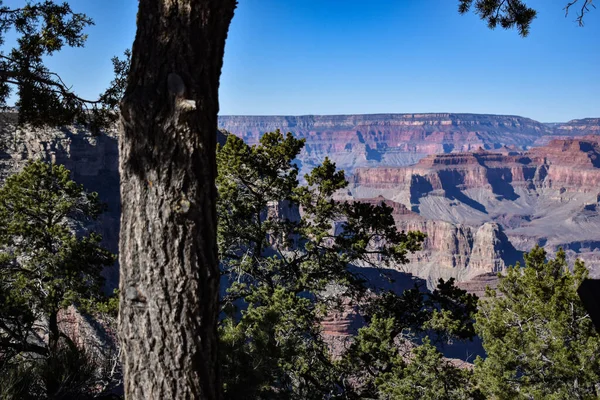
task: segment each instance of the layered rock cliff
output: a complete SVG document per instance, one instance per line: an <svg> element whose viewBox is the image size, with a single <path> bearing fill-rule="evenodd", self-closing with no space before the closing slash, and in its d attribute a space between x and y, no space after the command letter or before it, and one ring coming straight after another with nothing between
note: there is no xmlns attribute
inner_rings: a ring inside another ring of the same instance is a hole
<svg viewBox="0 0 600 400"><path fill-rule="evenodd" d="M576 139L555 139L545 146L532 149L526 152L521 152L505 149L495 152L480 150L473 152L435 155L424 158L413 166L401 168L388 167L374 168L356 168L353 180L355 184L372 187L406 187L410 192L411 198L415 203L422 196L430 192L444 191L446 195L465 189L488 188L496 195L510 200L515 198L514 186L525 186L531 188L558 188L583 192L596 191L600 188L600 139L596 136L589 136Z"/></svg>
<svg viewBox="0 0 600 400"><path fill-rule="evenodd" d="M533 145L540 137L555 134L554 128L530 119L516 116L438 113L440 114L383 114L361 115L304 116L219 116L219 126L241 137L248 143L255 143L263 133L280 129L285 132L290 131L298 137L306 138L306 146L300 157L304 173L308 171L327 156L337 163L338 167L350 172L356 167L382 165L400 166L412 164L427 155L480 149L497 149L506 145L526 148Z"/></svg>
<svg viewBox="0 0 600 400"><path fill-rule="evenodd" d="M522 252L516 249L509 240L504 231L503 226L495 222L488 222L478 225L459 224L437 219L429 219L410 210L403 204L379 196L375 198L358 198L359 201L378 204L383 203L392 208L395 222L399 230L424 232L427 236L424 241L422 250L409 256L410 264L395 266L398 270L425 280L429 288L434 288L439 278L447 279L454 277L458 282L466 281L481 274L502 272L507 266L522 260Z"/></svg>
<svg viewBox="0 0 600 400"><path fill-rule="evenodd" d="M118 245L120 214L120 195L118 165L118 147L116 129L112 129L96 136L76 126L57 128L47 128L33 129L26 127L16 127L17 113L0 113L0 182L7 176L20 170L29 159L42 159L65 165L72 173L73 180L85 186L86 190L98 192L100 200L106 203L109 209L90 227L103 236L103 244L113 253L118 253ZM118 268L116 266L105 271L108 287L113 288L118 286Z"/></svg>
<svg viewBox="0 0 600 400"><path fill-rule="evenodd" d="M539 243L552 252L560 245L573 256L582 256L597 276L600 269L600 205L598 199L600 192L600 140L596 137L556 140L543 147L523 151L535 144L546 143L557 135L565 137L600 132L600 119L577 120L550 126L522 117L461 114L404 114L392 115L277 117L220 117L220 126L243 137L250 144L255 143L262 133L280 128L307 139L306 149L299 160L304 173L328 156L350 172L358 167L388 165L392 167L355 169L349 190L339 194L340 198L377 202L384 201L393 208L398 229L424 231L427 235L423 250L413 255L408 265L398 266L400 271L412 273L393 276L397 292L411 286L421 277L432 288L439 277L456 277L463 288L482 296L485 286L496 284L495 273L520 259L523 252ZM120 210L117 139L114 130L97 137L77 127L33 131L15 126L15 115L4 114L0 120L0 180L21 168L27 159L39 157L66 165L73 173L73 177L88 189L98 192L109 208L95 228L104 236L105 246L117 253ZM339 346L361 325L360 317L351 306L329 316L323 325L326 335ZM74 332L82 332L83 322L66 313L63 324L71 324ZM386 285L377 271L362 271L377 288ZM109 286L116 287L118 280L117 268L107 271ZM287 215L292 211L278 204L271 212ZM411 163L417 163L408 167L396 168Z"/></svg>
<svg viewBox="0 0 600 400"><path fill-rule="evenodd" d="M592 138L556 141L547 146L523 151L537 140L559 134L582 134L600 130L599 119L578 120L550 126L522 117L464 114L383 114L377 115L282 117L220 117L221 126L241 136L250 143L255 143L261 133L279 128L307 139L306 149L300 160L304 172L328 155L343 167L351 169L362 166L393 165L385 168L356 168L347 198L375 198L382 195L398 204L398 226L403 229L418 229L430 234L427 247L414 261L430 281L438 276L459 276L467 279L476 271L487 272L500 269L516 257L511 248L504 255L505 235L518 251L527 250L536 243L545 244L549 249L561 245L574 254L585 254L590 259L596 258L596 249L600 248L597 220L598 168L598 141ZM96 137L77 127L36 130L16 127L16 114L2 114L0 121L0 179L20 168L27 159L39 157L64 164L73 171L74 178L91 190L98 192L109 208L97 225L110 250L117 252L120 207L117 139L114 129ZM116 285L116 269L108 279ZM401 168L395 166L418 161L415 165Z"/></svg>
<svg viewBox="0 0 600 400"><path fill-rule="evenodd" d="M561 246L573 256L579 256L587 262L595 275L600 271L600 219L598 202L600 191L600 136L586 136L581 138L555 139L546 146L524 151L501 149L495 152L480 150L473 152L429 156L408 167L359 168L355 172L350 190L343 195L355 198L369 198L379 195L398 202L419 215L425 222L420 224L419 229L430 235L429 249L440 258L442 253L435 238L444 236L453 255L466 254L465 249L475 242L473 229L477 229L482 244L477 252L481 257L469 256L467 265L464 255L450 263L446 257L436 263L446 273L458 265L456 276L462 279L471 278L479 272L493 272L519 259L521 251L527 251L537 244L543 245L551 254ZM416 227L414 218L402 218L398 225L402 227ZM412 273L423 274L418 269ZM465 225L471 233L465 233Z"/></svg>
<svg viewBox="0 0 600 400"><path fill-rule="evenodd" d="M554 127L556 135L583 135L600 134L600 118L586 118L584 119L577 119L564 123L559 123Z"/></svg>
<svg viewBox="0 0 600 400"><path fill-rule="evenodd" d="M536 146L542 146L547 144L554 138L561 138L563 139L575 136L595 135L600 134L600 118L587 118L583 119L577 119L564 123L559 123L545 124L553 130L553 136L543 136L536 140L534 144Z"/></svg>

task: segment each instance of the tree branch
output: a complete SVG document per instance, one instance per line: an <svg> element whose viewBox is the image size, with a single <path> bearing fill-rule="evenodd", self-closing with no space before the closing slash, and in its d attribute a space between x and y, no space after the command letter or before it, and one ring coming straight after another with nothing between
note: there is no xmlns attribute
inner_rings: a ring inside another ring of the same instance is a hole
<svg viewBox="0 0 600 400"><path fill-rule="evenodd" d="M101 103L101 100L90 100L84 99L76 95L72 92L66 86L58 74L54 73L49 73L56 76L61 82L57 82L31 73L25 73L17 71L0 70L0 79L8 83L19 85L23 84L20 80L27 79L59 89L52 91L65 97L71 98L83 103L92 105Z"/></svg>
<svg viewBox="0 0 600 400"><path fill-rule="evenodd" d="M584 27L584 21L583 21L585 14L589 12L591 7L595 8L597 7L593 4L593 0L583 0L582 5L576 19L577 23L578 21L579 26ZM564 7L565 13L565 17L569 16L570 9L581 0L572 0Z"/></svg>

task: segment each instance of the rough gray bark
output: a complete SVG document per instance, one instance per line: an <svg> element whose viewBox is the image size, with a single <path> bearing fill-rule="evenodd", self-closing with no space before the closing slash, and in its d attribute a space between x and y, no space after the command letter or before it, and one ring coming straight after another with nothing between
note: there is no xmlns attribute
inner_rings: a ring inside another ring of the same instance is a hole
<svg viewBox="0 0 600 400"><path fill-rule="evenodd" d="M215 156L218 104L218 89L226 37L236 4L235 0L140 0L128 85L121 106L120 163L122 209L120 241L120 339L122 344L126 399L220 399L219 374L217 364L217 330L219 272L216 242L215 180L216 172Z"/></svg>

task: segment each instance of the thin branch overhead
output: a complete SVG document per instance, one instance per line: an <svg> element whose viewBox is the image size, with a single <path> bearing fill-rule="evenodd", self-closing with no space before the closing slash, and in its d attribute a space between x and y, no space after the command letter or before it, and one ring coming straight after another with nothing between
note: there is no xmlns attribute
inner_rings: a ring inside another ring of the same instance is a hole
<svg viewBox="0 0 600 400"><path fill-rule="evenodd" d="M476 15L487 22L489 28L493 29L499 25L505 29L509 29L516 28L521 36L525 37L529 34L531 23L536 18L537 14L536 10L527 5L527 0L459 0L459 13L464 14L473 9ZM566 0L567 4L564 8L567 17L572 9L577 9L577 16L576 21L580 26L584 26L584 17L590 12L592 8L596 8L592 0Z"/></svg>
<svg viewBox="0 0 600 400"><path fill-rule="evenodd" d="M584 25L584 19L585 15L591 11L591 7L595 9L597 7L593 4L593 0L573 0L568 3L564 8L566 18L569 14L570 10L578 5L578 2L581 6L577 12L577 16L576 21L582 28Z"/></svg>

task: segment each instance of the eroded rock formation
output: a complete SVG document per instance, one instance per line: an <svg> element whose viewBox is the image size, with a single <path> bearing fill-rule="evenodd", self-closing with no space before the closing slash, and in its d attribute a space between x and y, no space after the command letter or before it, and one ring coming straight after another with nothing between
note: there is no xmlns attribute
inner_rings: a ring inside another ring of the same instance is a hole
<svg viewBox="0 0 600 400"><path fill-rule="evenodd" d="M573 256L579 256L587 262L594 274L600 271L600 216L598 212L600 188L600 136L587 136L578 138L552 140L548 145L525 151L504 148L494 151L478 150L474 152L434 155L423 158L416 165L405 167L357 168L350 189L343 195L354 198L371 198L379 195L402 204L419 216L399 218L398 226L404 229L419 229L429 235L424 252L416 262L414 274L431 277L437 275L425 266L434 256L436 268L440 275L452 274L461 280L469 279L478 274L497 271L519 260L520 252L530 250L536 243L544 246L552 254L561 246Z"/></svg>
<svg viewBox="0 0 600 400"><path fill-rule="evenodd" d="M423 244L423 250L409 256L410 264L397 266L398 270L414 275L425 280L429 288L435 287L439 278L448 279L453 277L460 281L465 281L480 274L501 272L509 265L513 264L522 259L522 252L515 249L506 235L502 226L495 222L486 222L479 226L454 223L442 220L429 219L409 209L403 204L379 196L375 198L358 198L359 201L378 204L383 202L392 208L395 221L399 230L424 232L427 236Z"/></svg>
<svg viewBox="0 0 600 400"><path fill-rule="evenodd" d="M341 168L350 173L355 167L390 165L397 166L413 164L427 155L444 153L472 151L479 149L497 149L507 146L522 150L534 145L537 141L557 135L583 135L597 132L600 127L598 119L579 120L563 124L543 124L530 119L516 116L438 113L434 114L396 114L305 116L220 116L219 126L241 137L250 144L256 143L263 133L280 129L284 132L290 131L298 137L306 138L306 146L300 157L302 172L306 173L327 155Z"/></svg>

